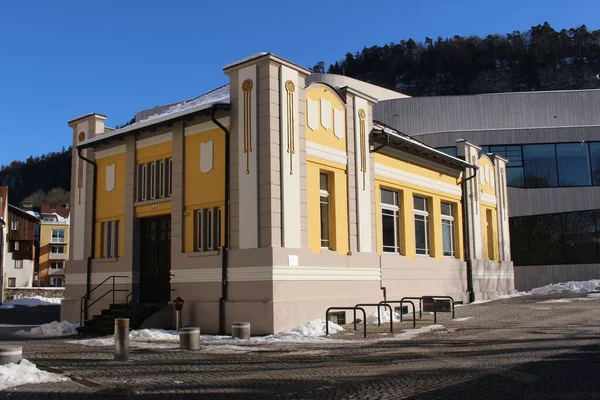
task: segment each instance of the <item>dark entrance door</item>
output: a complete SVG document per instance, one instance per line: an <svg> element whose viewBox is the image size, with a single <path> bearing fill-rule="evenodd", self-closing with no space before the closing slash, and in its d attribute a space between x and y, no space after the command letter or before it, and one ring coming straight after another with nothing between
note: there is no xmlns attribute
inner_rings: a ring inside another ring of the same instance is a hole
<svg viewBox="0 0 600 400"><path fill-rule="evenodd" d="M171 241L171 222L170 215L164 216L140 219L140 249L139 278L140 282L139 299L140 303L167 303L170 299L170 263L171 253L170 249Z"/></svg>

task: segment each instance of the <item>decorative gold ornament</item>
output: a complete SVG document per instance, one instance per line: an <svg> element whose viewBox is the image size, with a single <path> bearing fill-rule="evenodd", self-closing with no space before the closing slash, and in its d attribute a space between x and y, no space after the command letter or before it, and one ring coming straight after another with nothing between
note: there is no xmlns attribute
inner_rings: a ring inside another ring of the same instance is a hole
<svg viewBox="0 0 600 400"><path fill-rule="evenodd" d="M294 98L295 85L290 79L285 83L285 87L287 92L287 134L288 144L287 153L289 154L290 170L290 175L293 175L293 157L295 153L295 116L294 107L295 103Z"/></svg>
<svg viewBox="0 0 600 400"><path fill-rule="evenodd" d="M248 79L247 79L243 82L242 87L242 89L244 93L249 93L253 86L253 84L252 80Z"/></svg>
<svg viewBox="0 0 600 400"><path fill-rule="evenodd" d="M358 115L361 120L364 120L366 117L366 113L363 108L358 111Z"/></svg>
<svg viewBox="0 0 600 400"><path fill-rule="evenodd" d="M285 84L286 90L291 93L293 93L295 90L295 84L290 80L288 80Z"/></svg>
<svg viewBox="0 0 600 400"><path fill-rule="evenodd" d="M251 133L252 125L252 109L251 92L253 85L252 80L246 79L242 85L242 89L244 93L244 120L243 129L244 145L242 150L246 155L246 174L249 174L249 153L252 152L252 131Z"/></svg>
<svg viewBox="0 0 600 400"><path fill-rule="evenodd" d="M366 121L365 122L366 114L364 109L359 109L358 114L360 121L359 127L359 131L361 163L361 170L363 177L363 190L366 190L366 183L367 161L367 144Z"/></svg>

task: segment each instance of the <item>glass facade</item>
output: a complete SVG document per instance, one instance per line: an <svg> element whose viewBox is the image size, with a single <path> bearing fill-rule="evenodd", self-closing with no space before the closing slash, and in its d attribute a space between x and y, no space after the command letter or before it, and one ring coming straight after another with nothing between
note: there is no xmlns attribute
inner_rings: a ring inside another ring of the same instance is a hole
<svg viewBox="0 0 600 400"><path fill-rule="evenodd" d="M591 210L589 211L582 211L519 217L510 218L511 251L514 264L518 266L525 265L550 265L600 263L600 210Z"/></svg>
<svg viewBox="0 0 600 400"><path fill-rule="evenodd" d="M600 186L600 142L573 142L571 143L512 145L496 145L482 146L481 153L491 153L499 155L508 160L506 171L507 186L525 188L540 188L586 186ZM453 156L457 156L456 146L438 148L438 150Z"/></svg>

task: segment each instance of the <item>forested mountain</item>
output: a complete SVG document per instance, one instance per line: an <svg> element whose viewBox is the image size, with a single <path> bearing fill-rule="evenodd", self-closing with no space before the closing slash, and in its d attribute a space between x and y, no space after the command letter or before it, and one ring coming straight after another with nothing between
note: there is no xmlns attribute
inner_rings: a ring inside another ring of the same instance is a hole
<svg viewBox="0 0 600 400"><path fill-rule="evenodd" d="M9 203L18 206L28 197L28 201L32 202L35 209L44 202L59 204L68 203L68 192L70 188L71 158L71 149L64 149L59 152L53 152L37 157L30 156L25 162L13 161L9 165L0 167L0 186L9 186Z"/></svg>
<svg viewBox="0 0 600 400"><path fill-rule="evenodd" d="M327 72L346 75L413 96L448 95L457 95L502 92L600 88L600 30L590 31L584 26L567 30L556 31L547 22L524 32L514 32L506 35L492 34L483 38L478 36L426 39L422 44L410 39L386 45L366 48L354 54L348 53L343 60L329 66ZM312 70L316 72L324 72L324 63L318 63Z"/></svg>
<svg viewBox="0 0 600 400"><path fill-rule="evenodd" d="M506 35L492 34L484 38L476 36L428 39L421 43L409 39L383 46L372 46L354 54L348 53L343 60L329 66L326 72L346 75L413 96L453 95L521 91L600 88L600 30L590 31L584 26L556 31L547 22L524 32L514 32ZM43 201L60 203L59 198L68 198L70 179L71 149L38 157L31 157L24 162L15 161L0 169L0 185L10 186L9 201L18 206L27 196L34 205ZM325 72L325 64L321 61L313 68L313 72Z"/></svg>

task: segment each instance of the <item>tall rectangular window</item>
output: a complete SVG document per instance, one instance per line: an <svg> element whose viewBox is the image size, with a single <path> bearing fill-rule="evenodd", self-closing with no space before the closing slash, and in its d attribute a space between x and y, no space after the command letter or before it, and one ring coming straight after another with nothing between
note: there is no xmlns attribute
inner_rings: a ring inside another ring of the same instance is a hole
<svg viewBox="0 0 600 400"><path fill-rule="evenodd" d="M118 220L112 221L102 222L100 226L100 236L101 242L100 246L101 254L101 258L110 258L119 257L119 233L120 221Z"/></svg>
<svg viewBox="0 0 600 400"><path fill-rule="evenodd" d="M156 162L152 162L148 164L150 169L149 178L150 182L149 187L149 199L156 199Z"/></svg>
<svg viewBox="0 0 600 400"><path fill-rule="evenodd" d="M492 210L487 209L485 214L486 222L487 244L488 260L495 260L495 250L494 248L495 242L493 226L493 219Z"/></svg>
<svg viewBox="0 0 600 400"><path fill-rule="evenodd" d="M22 269L23 267L23 260L15 260L14 263L14 269Z"/></svg>
<svg viewBox="0 0 600 400"><path fill-rule="evenodd" d="M199 252L208 251L214 251L219 249L221 245L221 230L220 226L221 222L221 212L219 207L218 207L200 209L195 211L195 251Z"/></svg>
<svg viewBox="0 0 600 400"><path fill-rule="evenodd" d="M146 163L139 164L137 168L137 188L136 197L137 201L144 201L160 199L171 197L172 193L172 158L166 158Z"/></svg>
<svg viewBox="0 0 600 400"><path fill-rule="evenodd" d="M16 287L16 278L12 277L13 278L8 278L8 287L14 287L12 288Z"/></svg>
<svg viewBox="0 0 600 400"><path fill-rule="evenodd" d="M400 225L398 192L381 188L381 216L382 238L382 251L390 253L401 253L401 236Z"/></svg>
<svg viewBox="0 0 600 400"><path fill-rule="evenodd" d="M11 224L11 230L14 231L18 231L19 229L19 221L12 221Z"/></svg>
<svg viewBox="0 0 600 400"><path fill-rule="evenodd" d="M417 196L413 196L413 202L415 226L415 232L416 254L425 255L430 255L429 242L429 217L427 199Z"/></svg>
<svg viewBox="0 0 600 400"><path fill-rule="evenodd" d="M320 173L320 217L321 239L321 247L326 248L330 248L330 203L329 180L329 175L326 173Z"/></svg>
<svg viewBox="0 0 600 400"><path fill-rule="evenodd" d="M441 203L442 225L443 253L444 256L455 256L454 231L454 208L452 204L443 202Z"/></svg>

